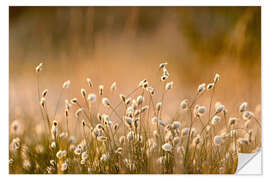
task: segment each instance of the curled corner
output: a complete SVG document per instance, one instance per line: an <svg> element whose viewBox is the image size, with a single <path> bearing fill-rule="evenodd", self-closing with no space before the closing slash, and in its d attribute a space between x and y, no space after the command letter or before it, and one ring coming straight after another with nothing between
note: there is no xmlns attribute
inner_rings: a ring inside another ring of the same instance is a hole
<svg viewBox="0 0 270 180"><path fill-rule="evenodd" d="M253 153L238 153L238 164L237 169L235 173L236 174L249 175L253 174L254 175L258 175L262 174L262 163L261 165L262 159L261 161L262 157L261 149L260 148L257 152Z"/></svg>

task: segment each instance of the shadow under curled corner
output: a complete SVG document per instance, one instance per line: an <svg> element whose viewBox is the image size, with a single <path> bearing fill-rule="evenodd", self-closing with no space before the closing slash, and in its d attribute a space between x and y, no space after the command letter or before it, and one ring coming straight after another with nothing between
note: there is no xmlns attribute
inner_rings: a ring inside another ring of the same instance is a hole
<svg viewBox="0 0 270 180"><path fill-rule="evenodd" d="M262 175L262 151L260 148L257 152L253 153L238 153L238 164L237 169L235 173L235 174L244 175Z"/></svg>

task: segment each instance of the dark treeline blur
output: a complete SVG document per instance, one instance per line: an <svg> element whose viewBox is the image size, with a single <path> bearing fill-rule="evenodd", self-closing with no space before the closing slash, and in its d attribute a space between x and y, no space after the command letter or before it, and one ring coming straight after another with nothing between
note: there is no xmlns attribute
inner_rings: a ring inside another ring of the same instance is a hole
<svg viewBox="0 0 270 180"><path fill-rule="evenodd" d="M261 32L260 7L10 7L10 48L16 51L16 55L12 54L13 56L29 58L30 53L42 54L45 50L53 54L54 57L60 57L65 51L65 56L76 56L76 54L91 56L95 53L97 42L97 37L102 37L104 44L108 43L108 39L114 39L121 43L127 45L136 43L136 39L148 37L156 32L169 21L174 23L177 31L185 37L185 43L200 56L202 60L208 59L210 62L225 52L234 57L248 61L258 60L260 57ZM177 47L172 42L172 46L177 52ZM167 36L169 40L175 38Z"/></svg>

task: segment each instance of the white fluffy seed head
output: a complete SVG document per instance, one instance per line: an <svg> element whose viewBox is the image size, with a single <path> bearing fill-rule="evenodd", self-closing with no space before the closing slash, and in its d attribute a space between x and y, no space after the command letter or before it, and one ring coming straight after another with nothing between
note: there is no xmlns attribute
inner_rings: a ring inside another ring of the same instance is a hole
<svg viewBox="0 0 270 180"><path fill-rule="evenodd" d="M180 103L180 106L182 110L186 110L188 107L188 101L189 100L185 99Z"/></svg>
<svg viewBox="0 0 270 180"><path fill-rule="evenodd" d="M250 141L246 138L239 138L238 141L238 143L247 145L249 142Z"/></svg>
<svg viewBox="0 0 270 180"><path fill-rule="evenodd" d="M165 87L166 90L169 90L173 88L173 81L169 82L168 82Z"/></svg>
<svg viewBox="0 0 270 180"><path fill-rule="evenodd" d="M142 80L141 80L138 85L138 87L143 87L144 83L148 82L147 81L146 79Z"/></svg>
<svg viewBox="0 0 270 180"><path fill-rule="evenodd" d="M241 112L247 111L246 110L248 105L247 102L244 102L240 105L239 110Z"/></svg>
<svg viewBox="0 0 270 180"><path fill-rule="evenodd" d="M162 69L166 67L168 63L166 62L162 63L159 65L160 70L161 69Z"/></svg>
<svg viewBox="0 0 270 180"><path fill-rule="evenodd" d="M219 113L225 110L225 109L224 105L218 102L215 104L216 113Z"/></svg>
<svg viewBox="0 0 270 180"><path fill-rule="evenodd" d="M163 68L163 75L168 77L169 75L169 73L167 69L165 68Z"/></svg>
<svg viewBox="0 0 270 180"><path fill-rule="evenodd" d="M160 102L159 101L156 105L156 110L159 111L160 111L162 107L162 103Z"/></svg>
<svg viewBox="0 0 270 180"><path fill-rule="evenodd" d="M179 144L180 144L181 140L180 137L176 136L178 137L174 137L173 142L174 147L175 146Z"/></svg>
<svg viewBox="0 0 270 180"><path fill-rule="evenodd" d="M141 114L145 112L150 108L148 107L150 106L146 105L142 107L140 111Z"/></svg>
<svg viewBox="0 0 270 180"><path fill-rule="evenodd" d="M117 89L116 82L113 82L110 88L112 92L115 92Z"/></svg>
<svg viewBox="0 0 270 180"><path fill-rule="evenodd" d="M121 94L119 96L121 100L125 103L126 99L125 95Z"/></svg>
<svg viewBox="0 0 270 180"><path fill-rule="evenodd" d="M215 84L213 83L209 83L207 86L207 90L209 90L213 89Z"/></svg>
<svg viewBox="0 0 270 180"><path fill-rule="evenodd" d="M78 102L77 98L73 98L72 100L71 98L71 102L72 104L76 104Z"/></svg>
<svg viewBox="0 0 270 180"><path fill-rule="evenodd" d="M250 120L253 116L254 118L254 114L252 112L248 111L244 111L242 116L244 120Z"/></svg>
<svg viewBox="0 0 270 180"><path fill-rule="evenodd" d="M158 122L158 118L156 116L152 118L152 121L154 124Z"/></svg>
<svg viewBox="0 0 270 180"><path fill-rule="evenodd" d="M221 145L223 143L223 139L222 136L215 136L214 139L214 144L217 145Z"/></svg>
<svg viewBox="0 0 270 180"><path fill-rule="evenodd" d="M153 94L155 93L154 88L150 87L147 87L146 89L151 95L155 95Z"/></svg>
<svg viewBox="0 0 270 180"><path fill-rule="evenodd" d="M68 80L64 82L62 87L66 89L69 88L71 82L69 81L71 80Z"/></svg>
<svg viewBox="0 0 270 180"><path fill-rule="evenodd" d="M135 133L132 131L131 131L127 134L127 138L129 141L133 141L135 136Z"/></svg>
<svg viewBox="0 0 270 180"><path fill-rule="evenodd" d="M41 107L44 108L46 103L46 99L43 97L41 97L40 104Z"/></svg>
<svg viewBox="0 0 270 180"><path fill-rule="evenodd" d="M220 75L216 73L214 79L214 83L217 83L220 79Z"/></svg>
<svg viewBox="0 0 270 180"><path fill-rule="evenodd" d="M125 104L128 105L130 104L131 100L131 98L127 98L125 101Z"/></svg>
<svg viewBox="0 0 270 180"><path fill-rule="evenodd" d="M236 123L237 119L236 117L230 117L229 120L229 125L234 125Z"/></svg>
<svg viewBox="0 0 270 180"><path fill-rule="evenodd" d="M96 101L96 95L94 93L90 93L88 96L88 101L92 103Z"/></svg>
<svg viewBox="0 0 270 180"><path fill-rule="evenodd" d="M35 71L36 69L36 72L40 72L42 69L43 63L41 63L37 66L36 67Z"/></svg>
<svg viewBox="0 0 270 180"><path fill-rule="evenodd" d="M56 143L57 142L53 141L51 143L51 148L54 148L52 149L56 148Z"/></svg>
<svg viewBox="0 0 270 180"><path fill-rule="evenodd" d="M61 170L64 171L66 171L68 167L68 166L67 162L64 162L61 166Z"/></svg>
<svg viewBox="0 0 270 180"><path fill-rule="evenodd" d="M220 122L221 118L221 117L216 115L212 118L211 122L214 126L215 125Z"/></svg>
<svg viewBox="0 0 270 180"><path fill-rule="evenodd" d="M104 92L104 86L103 85L99 85L99 95L102 96Z"/></svg>
<svg viewBox="0 0 270 180"><path fill-rule="evenodd" d="M199 136L198 136L194 138L194 143L195 145L199 145L201 141L201 137Z"/></svg>
<svg viewBox="0 0 270 180"><path fill-rule="evenodd" d="M168 143L166 143L162 145L162 149L165 151L167 151L167 152L172 150L172 145Z"/></svg>
<svg viewBox="0 0 270 180"><path fill-rule="evenodd" d="M182 133L181 131L182 136L187 136L189 134L190 128L186 128L182 129Z"/></svg>
<svg viewBox="0 0 270 180"><path fill-rule="evenodd" d="M177 129L181 127L181 123L178 121L174 121L172 124L172 128L175 129Z"/></svg>
<svg viewBox="0 0 270 180"><path fill-rule="evenodd" d="M89 87L92 88L93 88L93 84L90 78L87 78L86 80Z"/></svg>
<svg viewBox="0 0 270 180"><path fill-rule="evenodd" d="M125 142L126 137L125 136L121 136L119 139L120 144L124 144Z"/></svg>
<svg viewBox="0 0 270 180"><path fill-rule="evenodd" d="M82 88L81 90L81 94L83 98L85 98L87 94L85 89Z"/></svg>
<svg viewBox="0 0 270 180"><path fill-rule="evenodd" d="M201 93L205 91L205 88L206 84L204 83L199 85L197 90L199 94L200 93Z"/></svg>
<svg viewBox="0 0 270 180"><path fill-rule="evenodd" d="M204 106L199 106L198 111L199 114L202 115L206 112L206 107Z"/></svg>
<svg viewBox="0 0 270 180"><path fill-rule="evenodd" d="M102 100L103 105L106 106L110 106L110 102L108 98L104 97Z"/></svg>
<svg viewBox="0 0 270 180"><path fill-rule="evenodd" d="M83 110L84 109L80 108L75 112L75 116L78 118L82 112Z"/></svg>
<svg viewBox="0 0 270 180"><path fill-rule="evenodd" d="M161 77L161 81L166 81L168 78L168 76L166 75L162 75Z"/></svg>
<svg viewBox="0 0 270 180"><path fill-rule="evenodd" d="M101 142L107 141L107 137L103 136L97 136L97 140Z"/></svg>
<svg viewBox="0 0 270 180"><path fill-rule="evenodd" d="M46 97L48 93L48 89L45 89L42 93L42 97L46 98L44 97Z"/></svg>
<svg viewBox="0 0 270 180"><path fill-rule="evenodd" d="M136 101L138 105L141 105L144 101L144 97L140 95L141 96L138 96Z"/></svg>

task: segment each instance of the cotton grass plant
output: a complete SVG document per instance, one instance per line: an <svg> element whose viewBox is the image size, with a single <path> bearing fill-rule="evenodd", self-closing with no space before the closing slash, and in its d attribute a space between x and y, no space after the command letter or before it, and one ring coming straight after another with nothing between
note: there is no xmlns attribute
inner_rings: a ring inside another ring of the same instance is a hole
<svg viewBox="0 0 270 180"><path fill-rule="evenodd" d="M48 111L48 94L52 93L47 89L40 91L40 77L42 72L43 62L36 67L38 101L41 115L40 122L47 130L28 130L38 136L28 136L24 133L22 124L17 121L12 121L10 128L9 165L10 173L20 173L61 174L68 173L73 174L77 173L84 174L144 174L155 173L159 174L168 173L205 173L209 174L226 173L230 174L235 172L237 165L237 152L255 152L261 145L261 122L248 107L248 103L244 102L237 107L239 114L230 114L225 105L215 100L215 92L222 78L219 74L215 74L212 82L203 82L194 89L194 97L180 101L178 105L179 109L171 119L167 121L163 118L166 113L166 98L175 85L170 79L167 62L160 64L157 68L160 72L160 83L162 87L159 91L146 79L140 81L131 92L126 95L119 92L115 80L108 89L112 92L108 94L103 85L95 85L90 78L86 78L87 88L82 88L78 96L71 99L63 99L65 92L72 83L68 80L63 83L61 91L57 99L54 113ZM209 99L205 104L197 104L202 97ZM64 112L59 112L60 101L64 101ZM70 121L75 121L78 126L70 127ZM57 113L62 114L60 119L55 119ZM119 96L119 103L113 100ZM78 131L80 135L74 133ZM160 98L157 94L161 94Z"/></svg>

